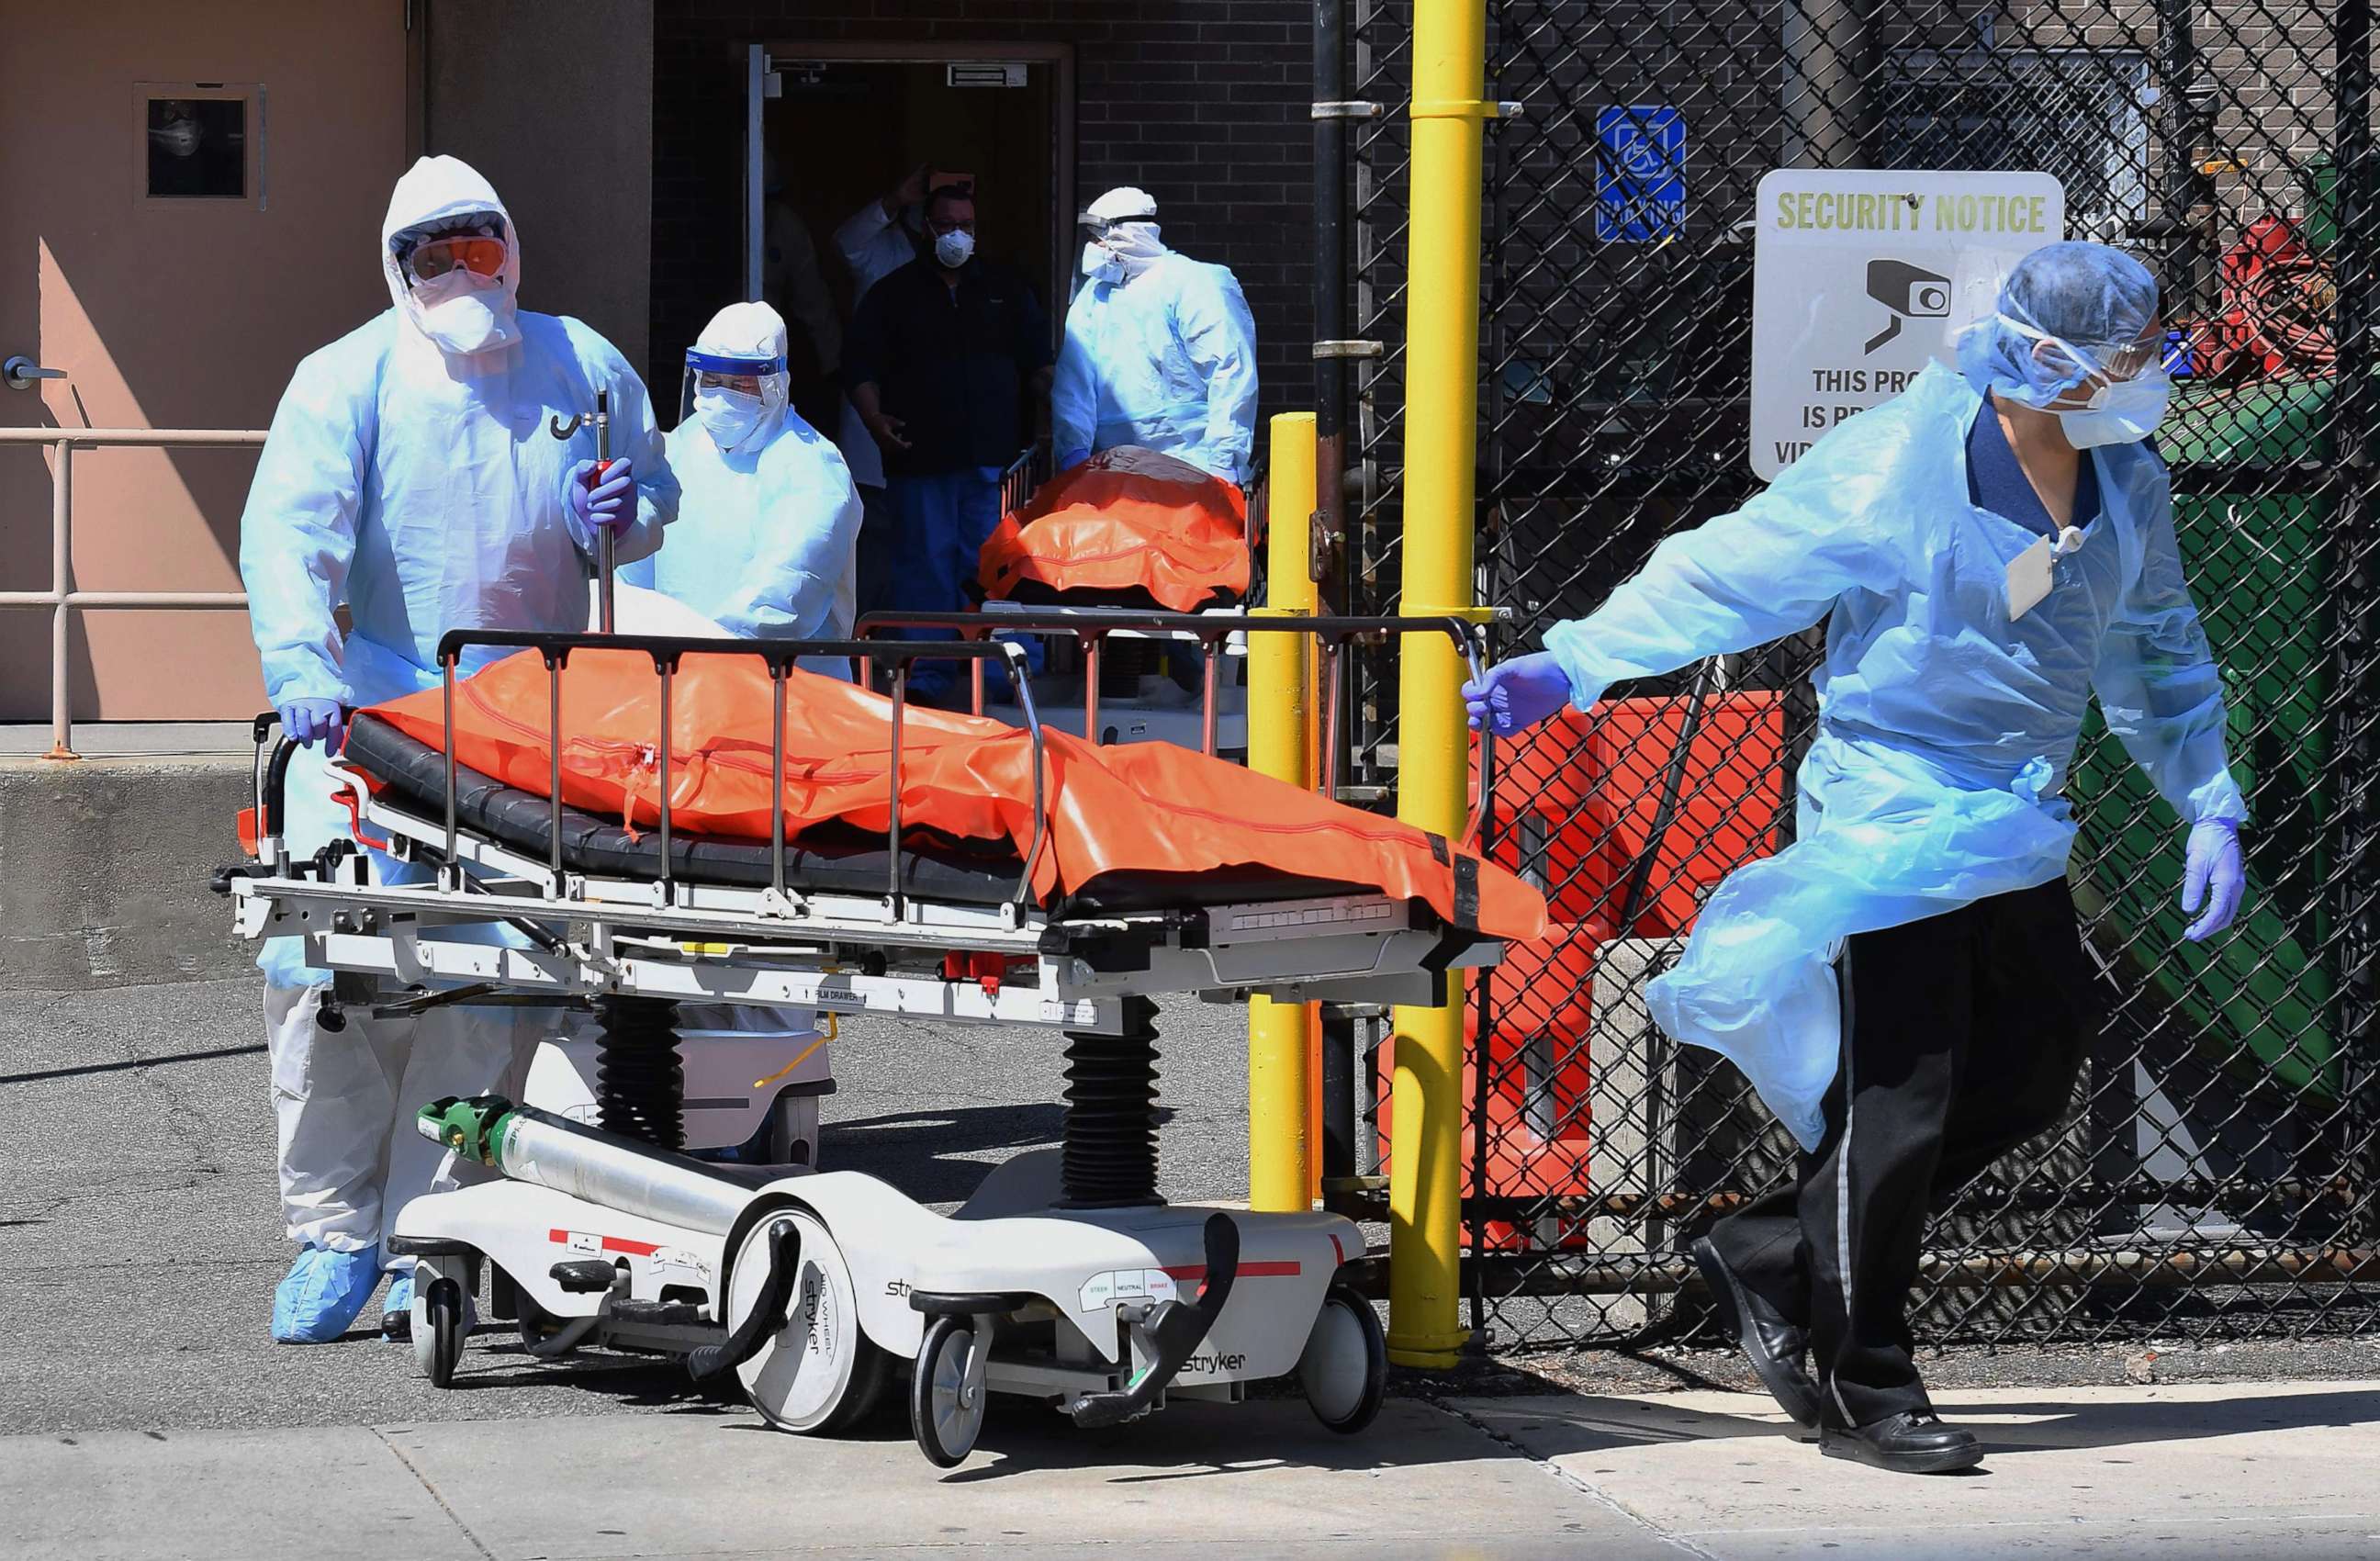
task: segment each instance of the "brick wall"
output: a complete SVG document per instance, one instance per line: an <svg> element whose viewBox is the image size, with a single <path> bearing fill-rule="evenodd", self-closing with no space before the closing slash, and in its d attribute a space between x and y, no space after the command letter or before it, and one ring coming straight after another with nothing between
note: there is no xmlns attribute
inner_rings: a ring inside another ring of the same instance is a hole
<svg viewBox="0 0 2380 1561"><path fill-rule="evenodd" d="M1137 184L1158 196L1167 242L1198 258L1230 265L1245 289L1257 326L1264 415L1305 406L1310 390L1310 92L1309 8L1304 0L662 0L656 6L650 383L674 387L685 346L722 302L741 296L741 252L719 236L735 232L739 219L744 83L737 45L876 39L1056 42L1075 46L1076 73L1076 189L1083 200L1118 184Z"/></svg>

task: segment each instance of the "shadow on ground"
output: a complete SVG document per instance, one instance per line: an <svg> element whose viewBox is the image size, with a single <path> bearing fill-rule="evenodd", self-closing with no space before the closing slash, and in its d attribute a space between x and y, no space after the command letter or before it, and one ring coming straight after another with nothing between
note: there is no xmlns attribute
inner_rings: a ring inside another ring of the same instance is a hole
<svg viewBox="0 0 2380 1561"><path fill-rule="evenodd" d="M1937 1408L1946 1420L1972 1427L1991 1455L2118 1448L2301 1429L2356 1427L2380 1419L2380 1391L2361 1389L2216 1400L2198 1398L2116 1402L1964 1400L1955 1395L1937 1397ZM1522 1436L1536 1455L1551 1458L1631 1446L1782 1434L1782 1414L1716 1412L1662 1400L1583 1395L1560 1403L1531 1403L1524 1409L1487 1410L1487 1422L1498 1434Z"/></svg>

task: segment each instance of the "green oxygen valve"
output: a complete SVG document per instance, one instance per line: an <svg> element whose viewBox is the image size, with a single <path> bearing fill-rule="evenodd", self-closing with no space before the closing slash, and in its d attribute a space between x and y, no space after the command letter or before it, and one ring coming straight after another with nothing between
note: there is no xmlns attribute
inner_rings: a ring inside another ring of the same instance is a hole
<svg viewBox="0 0 2380 1561"><path fill-rule="evenodd" d="M424 1137L485 1165L497 1166L497 1131L513 1110L513 1104L501 1096L486 1095L472 1098L444 1097L422 1107L418 1114L417 1130Z"/></svg>

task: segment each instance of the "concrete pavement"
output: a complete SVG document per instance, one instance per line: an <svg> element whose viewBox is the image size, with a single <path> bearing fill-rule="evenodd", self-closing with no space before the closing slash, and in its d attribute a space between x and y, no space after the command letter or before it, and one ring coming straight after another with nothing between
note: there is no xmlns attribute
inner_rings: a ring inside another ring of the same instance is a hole
<svg viewBox="0 0 2380 1561"><path fill-rule="evenodd" d="M1983 1472L1929 1480L1882 1474L1788 1441L1765 1399L1704 1392L1645 1401L1565 1397L1391 1402L1367 1434L1333 1437L1293 1401L1177 1406L1149 1422L1094 1437L1032 1406L1002 1400L975 1455L954 1471L936 1471L917 1455L895 1408L847 1440L783 1437L736 1407L681 1403L672 1414L185 1433L54 1434L0 1439L0 1553L21 1561L158 1561L190 1556L359 1561L607 1561L936 1554L1036 1556L1181 1555L1500 1558L1589 1554L1600 1561L1762 1561L1818 1554L1849 1561L1974 1561L2020 1554L2180 1561L2339 1561L2379 1554L2380 1383L1976 1392L1943 1405L1984 1434L1992 1454Z"/></svg>
<svg viewBox="0 0 2380 1561"><path fill-rule="evenodd" d="M1936 1395L1944 1417L1973 1428L1988 1450L1981 1471L1933 1479L1886 1474L1786 1440L1782 1416L1767 1399L1724 1393L1682 1393L1647 1400L1567 1397L1453 1401L1453 1412L1582 1488L1599 1493L1682 1553L1734 1561L1824 1555L1837 1561L1966 1561L2021 1554L2174 1560L2374 1557L2380 1543L2380 1381L2337 1383L1967 1390Z"/></svg>

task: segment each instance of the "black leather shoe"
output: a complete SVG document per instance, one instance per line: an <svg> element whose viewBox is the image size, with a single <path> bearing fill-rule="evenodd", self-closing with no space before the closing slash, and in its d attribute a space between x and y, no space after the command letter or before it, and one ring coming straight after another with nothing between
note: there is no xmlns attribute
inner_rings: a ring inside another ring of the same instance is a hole
<svg viewBox="0 0 2380 1561"><path fill-rule="evenodd" d="M1928 1410L1900 1413L1865 1426L1846 1428L1828 1422L1819 1436L1824 1455L1854 1460L1888 1471L1923 1474L1956 1471L1980 1464L1984 1455L1980 1442L1967 1430L1944 1423Z"/></svg>
<svg viewBox="0 0 2380 1561"><path fill-rule="evenodd" d="M1807 1442L1816 1436L1822 1410L1820 1391L1803 1363L1808 1343L1805 1330L1786 1319L1772 1304L1742 1284L1706 1237L1693 1241L1691 1252L1708 1287L1720 1325L1732 1336L1767 1389L1794 1422L1794 1438Z"/></svg>

